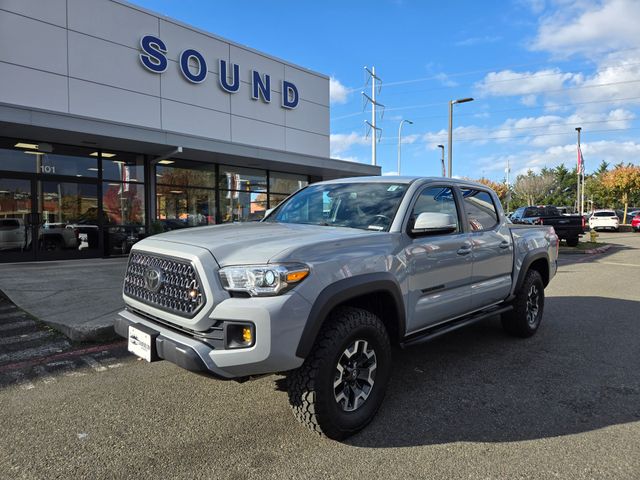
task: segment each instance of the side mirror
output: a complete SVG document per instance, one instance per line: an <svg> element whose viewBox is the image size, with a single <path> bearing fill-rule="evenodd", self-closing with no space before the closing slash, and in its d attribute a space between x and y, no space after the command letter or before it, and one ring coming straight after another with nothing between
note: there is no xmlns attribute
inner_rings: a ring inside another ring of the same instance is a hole
<svg viewBox="0 0 640 480"><path fill-rule="evenodd" d="M454 232L457 228L457 223L455 218L450 214L431 212L423 212L418 215L412 228L410 233L418 235L425 234L445 234Z"/></svg>

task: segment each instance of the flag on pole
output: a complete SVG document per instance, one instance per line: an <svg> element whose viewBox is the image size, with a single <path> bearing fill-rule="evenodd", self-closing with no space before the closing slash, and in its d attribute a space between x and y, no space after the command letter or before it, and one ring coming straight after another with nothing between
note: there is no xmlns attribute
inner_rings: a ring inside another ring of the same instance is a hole
<svg viewBox="0 0 640 480"><path fill-rule="evenodd" d="M583 157L580 146L578 146L577 155L577 172L579 175L583 173L584 166L584 162Z"/></svg>

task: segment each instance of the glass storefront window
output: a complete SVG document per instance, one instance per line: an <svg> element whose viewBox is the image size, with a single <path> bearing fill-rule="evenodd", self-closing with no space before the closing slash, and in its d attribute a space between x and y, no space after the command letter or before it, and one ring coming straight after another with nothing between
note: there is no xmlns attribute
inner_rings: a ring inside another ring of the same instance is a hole
<svg viewBox="0 0 640 480"><path fill-rule="evenodd" d="M144 157L140 155L124 154L122 153L102 151L103 180L112 180L126 182L144 182Z"/></svg>
<svg viewBox="0 0 640 480"><path fill-rule="evenodd" d="M270 208L274 208L276 207L290 195L280 194L270 194L269 197L269 206Z"/></svg>
<svg viewBox="0 0 640 480"><path fill-rule="evenodd" d="M107 255L127 254L131 248L145 233L145 212L144 189L143 184L129 183L103 182L102 198L103 202L104 234L104 247Z"/></svg>
<svg viewBox="0 0 640 480"><path fill-rule="evenodd" d="M232 222L255 221L261 220L264 216L267 206L267 193L228 191L220 191L220 206L221 218L223 222Z"/></svg>
<svg viewBox="0 0 640 480"><path fill-rule="evenodd" d="M181 160L167 159L169 160L162 160L156 165L155 170L156 183L160 184L185 187L197 187L214 188L215 184L215 165L211 164Z"/></svg>
<svg viewBox="0 0 640 480"><path fill-rule="evenodd" d="M67 250L97 250L99 245L98 205L97 184L44 181L39 183L38 191L39 199L39 212L41 216L41 225L39 231L39 248L47 252Z"/></svg>
<svg viewBox="0 0 640 480"><path fill-rule="evenodd" d="M19 172L26 172L31 173L36 172L37 166L36 155L26 154L24 151L8 149L0 149L0 170Z"/></svg>
<svg viewBox="0 0 640 480"><path fill-rule="evenodd" d="M215 189L203 189L158 185L156 191L157 230L167 231L187 227L201 226L215 224Z"/></svg>
<svg viewBox="0 0 640 480"><path fill-rule="evenodd" d="M218 185L220 189L229 190L250 191L263 192L267 190L267 178L266 171L253 169L220 165L220 176Z"/></svg>
<svg viewBox="0 0 640 480"><path fill-rule="evenodd" d="M0 178L0 259L9 256L8 260L15 260L19 254L31 251L33 244L29 218L32 211L31 183L27 180Z"/></svg>
<svg viewBox="0 0 640 480"><path fill-rule="evenodd" d="M103 204L103 210L106 223L114 225L135 225L144 226L145 218L144 187L142 184L127 183L103 182L103 190L102 194Z"/></svg>
<svg viewBox="0 0 640 480"><path fill-rule="evenodd" d="M309 184L307 175L299 175L276 172L270 172L269 179L269 188L270 192L281 193L286 193L288 194L293 193L300 189L305 187Z"/></svg>
<svg viewBox="0 0 640 480"><path fill-rule="evenodd" d="M79 177L94 178L98 177L98 168L97 155L92 158L90 150L76 147L62 146L39 142L11 140L3 139L0 143L0 147L9 147L0 149L0 170L55 175L63 175Z"/></svg>

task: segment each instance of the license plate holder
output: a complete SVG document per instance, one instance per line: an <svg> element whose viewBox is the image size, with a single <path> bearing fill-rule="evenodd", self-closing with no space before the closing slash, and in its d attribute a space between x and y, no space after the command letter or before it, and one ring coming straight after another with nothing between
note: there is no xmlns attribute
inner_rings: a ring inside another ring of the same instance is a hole
<svg viewBox="0 0 640 480"><path fill-rule="evenodd" d="M128 351L148 362L153 362L159 360L156 347L156 340L159 334L159 332L140 324L136 324L128 326Z"/></svg>

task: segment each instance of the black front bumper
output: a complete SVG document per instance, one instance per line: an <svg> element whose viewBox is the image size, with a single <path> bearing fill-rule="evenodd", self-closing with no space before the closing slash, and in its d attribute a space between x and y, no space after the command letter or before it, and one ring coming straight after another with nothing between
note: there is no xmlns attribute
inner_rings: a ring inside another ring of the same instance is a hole
<svg viewBox="0 0 640 480"><path fill-rule="evenodd" d="M159 334L155 339L155 344L157 355L160 359L163 359L175 364L180 367L196 373L205 374L222 379L223 377L217 375L207 368L204 362L197 353L191 346L180 343L173 339L169 339ZM129 326L133 326L139 328L149 328L118 316L115 321L114 328L116 333L121 336L128 339Z"/></svg>

